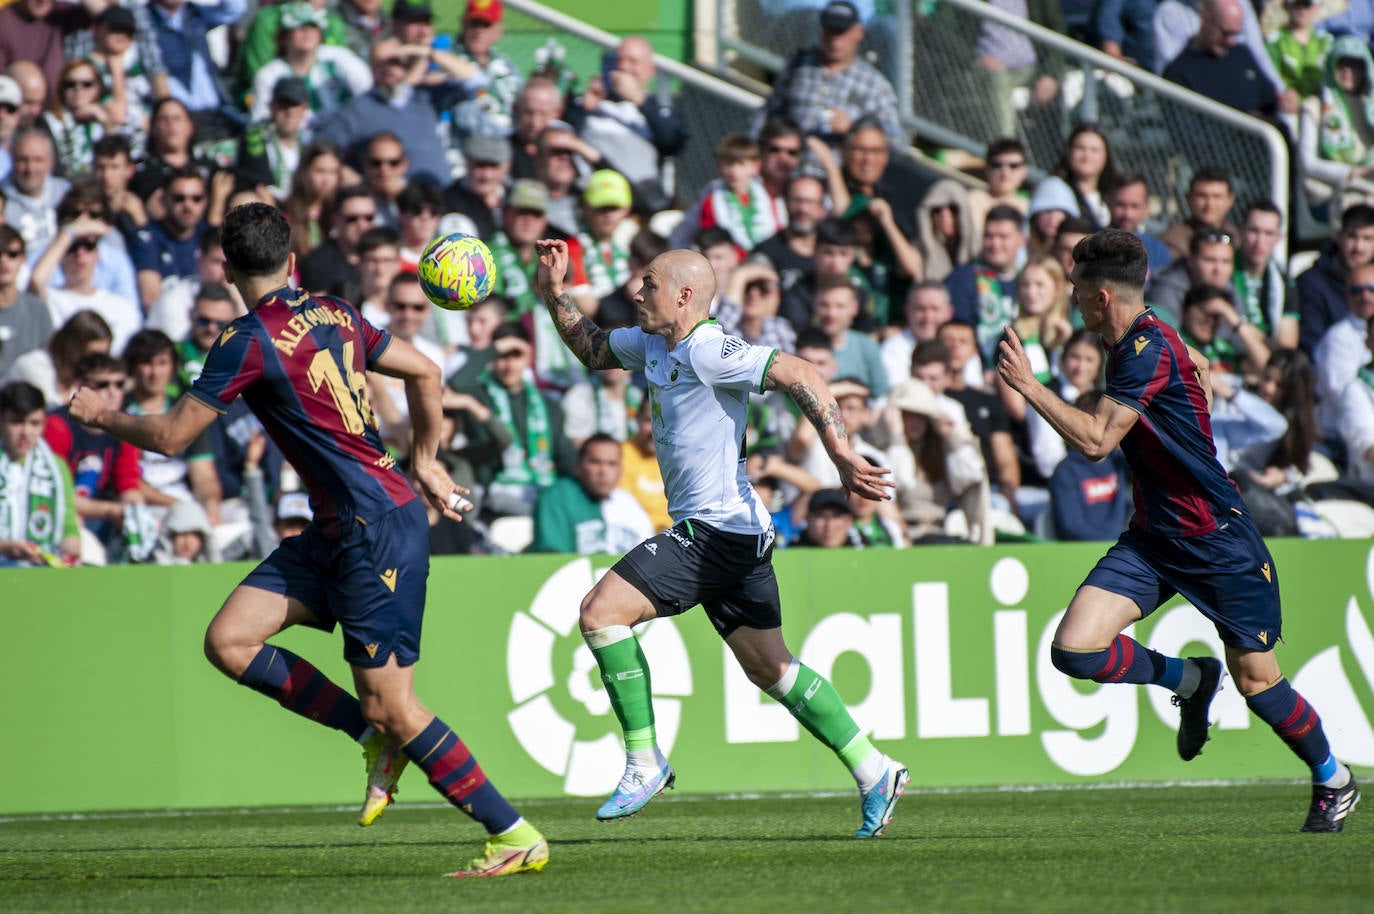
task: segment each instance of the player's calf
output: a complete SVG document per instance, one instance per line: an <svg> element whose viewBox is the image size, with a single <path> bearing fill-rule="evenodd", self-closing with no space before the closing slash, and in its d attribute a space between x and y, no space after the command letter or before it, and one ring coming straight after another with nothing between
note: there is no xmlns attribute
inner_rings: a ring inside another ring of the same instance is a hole
<svg viewBox="0 0 1374 914"><path fill-rule="evenodd" d="M1070 677L1105 683L1160 683L1166 675L1167 664L1165 656L1148 649L1133 639L1120 633L1107 648L1083 650L1063 647L1057 644L1051 646L1051 661L1056 668Z"/></svg>

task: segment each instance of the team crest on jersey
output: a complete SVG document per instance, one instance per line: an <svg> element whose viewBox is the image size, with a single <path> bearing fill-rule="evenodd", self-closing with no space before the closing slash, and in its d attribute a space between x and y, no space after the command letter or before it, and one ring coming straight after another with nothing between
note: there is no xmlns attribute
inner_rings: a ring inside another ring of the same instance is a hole
<svg viewBox="0 0 1374 914"><path fill-rule="evenodd" d="M744 341L736 337L728 336L723 339L722 345L721 358L725 359L744 349L745 345Z"/></svg>
<svg viewBox="0 0 1374 914"><path fill-rule="evenodd" d="M678 367L675 366L670 373L669 378L669 382L676 382L679 376L679 372Z"/></svg>

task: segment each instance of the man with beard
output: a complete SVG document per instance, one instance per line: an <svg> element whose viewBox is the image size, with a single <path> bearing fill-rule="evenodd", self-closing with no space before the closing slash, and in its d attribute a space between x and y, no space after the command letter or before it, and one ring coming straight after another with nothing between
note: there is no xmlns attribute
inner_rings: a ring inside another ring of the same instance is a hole
<svg viewBox="0 0 1374 914"><path fill-rule="evenodd" d="M820 180L811 175L794 175L788 182L784 199L788 220L785 229L760 243L751 253L765 255L777 272L781 283L782 297L779 314L790 321L797 330L808 326L816 271L815 259L817 226L825 214L825 190Z"/></svg>

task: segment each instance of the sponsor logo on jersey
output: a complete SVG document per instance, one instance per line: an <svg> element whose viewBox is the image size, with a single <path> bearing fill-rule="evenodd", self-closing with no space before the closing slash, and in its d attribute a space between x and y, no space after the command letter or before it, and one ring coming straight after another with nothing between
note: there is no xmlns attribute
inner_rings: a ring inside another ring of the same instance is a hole
<svg viewBox="0 0 1374 914"><path fill-rule="evenodd" d="M379 577L389 590L394 593L398 575L398 568L391 568L385 570Z"/></svg>
<svg viewBox="0 0 1374 914"><path fill-rule="evenodd" d="M692 545L692 541L681 533L675 528L670 528L664 532L664 535L677 542L683 548L687 548Z"/></svg>

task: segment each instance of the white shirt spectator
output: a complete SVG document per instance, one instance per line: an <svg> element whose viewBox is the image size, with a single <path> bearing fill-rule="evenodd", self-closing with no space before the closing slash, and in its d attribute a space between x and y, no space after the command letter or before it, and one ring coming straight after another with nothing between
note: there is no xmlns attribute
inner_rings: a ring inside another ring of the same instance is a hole
<svg viewBox="0 0 1374 914"><path fill-rule="evenodd" d="M1347 449L1349 470L1356 479L1367 482L1374 482L1374 461L1370 457L1369 451L1374 445L1374 376L1367 368L1359 371L1356 380L1346 386L1341 396L1339 414L1341 433Z"/></svg>
<svg viewBox="0 0 1374 914"><path fill-rule="evenodd" d="M121 353L129 339L143 327L143 313L138 304L115 293L98 288L89 295L49 286L46 293L49 310L54 327L60 327L76 312L85 309L93 310L102 316L109 325L113 336L111 351L117 355Z"/></svg>
<svg viewBox="0 0 1374 914"><path fill-rule="evenodd" d="M1326 437L1337 438L1341 436L1340 416L1343 390L1355 379L1361 367L1370 363L1371 355L1367 345L1367 324L1365 320L1354 315L1349 315L1326 331L1314 352L1314 363L1317 375L1318 415L1321 432Z"/></svg>

